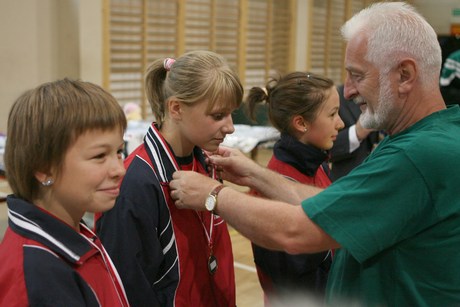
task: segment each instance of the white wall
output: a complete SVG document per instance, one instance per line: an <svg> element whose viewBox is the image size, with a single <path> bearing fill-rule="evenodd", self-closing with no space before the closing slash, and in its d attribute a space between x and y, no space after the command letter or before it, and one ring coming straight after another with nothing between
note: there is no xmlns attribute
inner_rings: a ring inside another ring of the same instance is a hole
<svg viewBox="0 0 460 307"><path fill-rule="evenodd" d="M80 62L79 73L81 79L87 81L102 85L103 79L103 40L101 39L103 36L103 15L102 0L80 0L79 17L78 15L79 25L79 58Z"/></svg>
<svg viewBox="0 0 460 307"><path fill-rule="evenodd" d="M450 35L450 28L452 17L452 8L460 8L460 0L414 0L414 5L418 10L428 21L439 35Z"/></svg>
<svg viewBox="0 0 460 307"><path fill-rule="evenodd" d="M302 71L307 70L307 57L309 38L307 29L309 24L308 17L310 14L309 10L311 6L312 0L297 0L297 15L296 19L297 23L296 40L297 40L295 56L295 70Z"/></svg>
<svg viewBox="0 0 460 307"><path fill-rule="evenodd" d="M55 62L50 60L54 52L51 46L52 38L55 33L50 25L51 21L49 18L39 18L39 16L49 16L50 5L50 1L41 1L40 6L37 1L23 0L10 1L6 0L0 0L0 69L0 131L6 131L7 115L11 105L16 98L26 89L36 85L41 81L49 78L55 66Z"/></svg>
<svg viewBox="0 0 460 307"><path fill-rule="evenodd" d="M0 0L0 132L6 131L8 113L11 106L21 93L42 83L66 77L82 79L101 84L102 80L102 32L101 0ZM82 14L79 7L85 8Z"/></svg>

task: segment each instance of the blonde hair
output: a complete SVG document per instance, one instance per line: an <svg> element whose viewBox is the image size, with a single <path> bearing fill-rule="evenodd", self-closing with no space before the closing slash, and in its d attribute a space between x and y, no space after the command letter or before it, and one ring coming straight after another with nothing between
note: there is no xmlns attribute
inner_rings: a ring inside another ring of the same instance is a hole
<svg viewBox="0 0 460 307"><path fill-rule="evenodd" d="M180 57L173 61L160 59L153 62L146 71L145 84L147 97L154 115L159 126L163 123L165 116L166 100L171 97L174 97L183 103L190 105L206 100L208 101L208 106L207 111L210 111L217 103L234 108L239 107L242 101L244 91L241 83L236 73L232 71L223 57L211 51L201 51L199 50L186 53Z"/></svg>
<svg viewBox="0 0 460 307"><path fill-rule="evenodd" d="M61 171L67 149L74 143L79 136L89 130L99 129L103 130L118 129L122 135L127 125L125 116L122 109L113 96L97 85L88 82L66 79L43 84L22 94L14 103L8 116L6 147L4 156L7 180L14 194L18 197L31 201L38 195L40 183L36 180L35 175L36 171L46 172L55 167L58 176Z"/></svg>

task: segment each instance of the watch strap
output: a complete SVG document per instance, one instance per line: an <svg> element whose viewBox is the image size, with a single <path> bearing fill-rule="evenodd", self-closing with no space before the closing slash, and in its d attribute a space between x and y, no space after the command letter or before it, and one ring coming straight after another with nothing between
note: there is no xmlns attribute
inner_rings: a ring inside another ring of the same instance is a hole
<svg viewBox="0 0 460 307"><path fill-rule="evenodd" d="M222 183L221 185L218 186L213 189L209 194L217 198L218 193L225 187Z"/></svg>
<svg viewBox="0 0 460 307"><path fill-rule="evenodd" d="M215 212L217 208L218 201L217 198L218 194L225 186L222 184L220 184L220 185L214 188L208 195L214 199L214 205L212 211L213 212Z"/></svg>

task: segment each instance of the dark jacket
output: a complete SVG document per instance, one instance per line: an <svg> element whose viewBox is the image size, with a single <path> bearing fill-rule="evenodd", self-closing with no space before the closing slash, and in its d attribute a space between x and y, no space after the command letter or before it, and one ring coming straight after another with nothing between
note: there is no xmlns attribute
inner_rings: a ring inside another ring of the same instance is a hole
<svg viewBox="0 0 460 307"><path fill-rule="evenodd" d="M120 188L120 194L113 209L106 212L97 221L97 232L118 269L125 286L131 306L159 306L163 307L200 306L236 306L233 258L231 242L227 226L222 218L209 212L198 212L194 210L179 210L170 196L169 184L173 173L180 168L181 164L159 132L156 126L152 124L142 144L124 161L127 171ZM212 235L213 255L218 259L218 269L212 277L208 272L209 246L207 238L213 220ZM198 173L207 174L204 154L200 148L195 147L192 162Z"/></svg>
<svg viewBox="0 0 460 307"><path fill-rule="evenodd" d="M328 274L332 259L330 251L308 254L291 255L281 251L272 251L253 244L253 252L260 283L267 298L280 302L290 298L292 294L322 296L325 290ZM282 134L280 139L274 146L274 155L266 166L292 180L323 188L327 187L331 182L328 176L327 153L311 146L301 143L288 134Z"/></svg>

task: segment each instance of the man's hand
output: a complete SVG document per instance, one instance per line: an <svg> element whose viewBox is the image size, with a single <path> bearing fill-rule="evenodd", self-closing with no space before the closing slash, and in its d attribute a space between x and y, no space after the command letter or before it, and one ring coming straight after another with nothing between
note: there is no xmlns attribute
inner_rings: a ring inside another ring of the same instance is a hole
<svg viewBox="0 0 460 307"><path fill-rule="evenodd" d="M260 165L246 156L239 150L226 147L219 147L216 153L209 157L208 161L221 175L222 179L238 185L246 186L250 186L254 175L263 168Z"/></svg>
<svg viewBox="0 0 460 307"><path fill-rule="evenodd" d="M171 191L171 196L175 202L176 206L181 209L187 208L197 210L205 210L205 201L208 195L212 190L212 189L220 184L219 182L201 174L193 171L176 171L173 175L173 179L169 184Z"/></svg>

